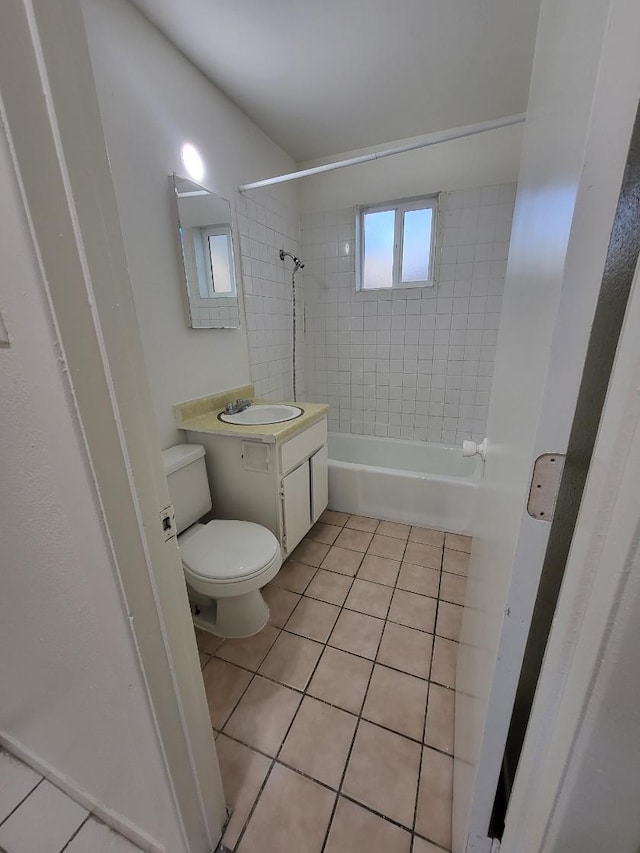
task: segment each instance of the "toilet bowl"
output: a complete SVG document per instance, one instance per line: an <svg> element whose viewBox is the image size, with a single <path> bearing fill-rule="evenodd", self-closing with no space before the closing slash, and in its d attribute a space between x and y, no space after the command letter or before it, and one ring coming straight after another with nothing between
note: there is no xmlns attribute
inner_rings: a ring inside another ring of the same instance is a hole
<svg viewBox="0 0 640 853"><path fill-rule="evenodd" d="M279 542L269 529L252 522L216 519L203 524L199 521L211 508L211 498L204 460L204 448L198 445L178 445L162 452L170 494L175 511L179 546L185 578L189 588L194 624L220 637L239 638L251 636L261 630L269 621L269 609L260 591L279 571L282 561Z"/></svg>

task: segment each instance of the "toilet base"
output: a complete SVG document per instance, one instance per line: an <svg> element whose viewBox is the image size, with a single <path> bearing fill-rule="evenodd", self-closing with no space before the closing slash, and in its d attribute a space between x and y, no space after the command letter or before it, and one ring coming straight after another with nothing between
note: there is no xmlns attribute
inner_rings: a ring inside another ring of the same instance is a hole
<svg viewBox="0 0 640 853"><path fill-rule="evenodd" d="M209 599L207 604L200 603L205 596L197 595L197 603L192 600L191 607L194 625L216 636L227 639L237 639L249 637L255 635L267 625L270 613L267 605L259 589L238 596L221 598L216 600Z"/></svg>

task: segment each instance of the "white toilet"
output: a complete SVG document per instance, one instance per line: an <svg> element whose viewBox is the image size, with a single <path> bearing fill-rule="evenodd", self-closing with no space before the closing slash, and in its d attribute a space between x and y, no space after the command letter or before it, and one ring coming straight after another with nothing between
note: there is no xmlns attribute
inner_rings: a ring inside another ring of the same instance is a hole
<svg viewBox="0 0 640 853"><path fill-rule="evenodd" d="M205 449L199 445L177 445L162 452L171 499L175 510L178 541L187 585L199 595L191 595L194 624L220 637L237 638L252 636L265 626L269 617L269 609L259 590L277 574L282 562L280 546L275 536L265 527L251 522L227 520L213 520L204 525L198 521L213 507L205 465Z"/></svg>

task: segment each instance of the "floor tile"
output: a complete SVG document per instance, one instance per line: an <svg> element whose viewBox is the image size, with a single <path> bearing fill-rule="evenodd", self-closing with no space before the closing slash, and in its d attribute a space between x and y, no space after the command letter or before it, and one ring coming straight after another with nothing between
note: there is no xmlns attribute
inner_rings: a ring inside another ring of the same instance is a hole
<svg viewBox="0 0 640 853"><path fill-rule="evenodd" d="M362 713L363 718L391 729L400 734L422 741L427 703L427 682L419 678L376 664L374 668Z"/></svg>
<svg viewBox="0 0 640 853"><path fill-rule="evenodd" d="M355 575L362 561L364 554L360 552L334 546L332 546L322 563L322 568L328 570L350 576Z"/></svg>
<svg viewBox="0 0 640 853"><path fill-rule="evenodd" d="M442 560L442 549L438 547L411 541L408 541L403 561L438 570L441 568Z"/></svg>
<svg viewBox="0 0 640 853"><path fill-rule="evenodd" d="M276 627L282 628L300 600L301 595L269 585L260 590L268 606L270 611L269 623Z"/></svg>
<svg viewBox="0 0 640 853"><path fill-rule="evenodd" d="M364 558L357 573L359 578L390 586L394 586L396 582L401 565L400 561L373 555L369 553Z"/></svg>
<svg viewBox="0 0 640 853"><path fill-rule="evenodd" d="M346 523L346 527L364 531L372 533L376 531L379 521L378 519L371 518L363 516L352 515Z"/></svg>
<svg viewBox="0 0 640 853"><path fill-rule="evenodd" d="M328 638L339 614L340 610L337 606L309 598L303 597L285 625L287 631L324 643Z"/></svg>
<svg viewBox="0 0 640 853"><path fill-rule="evenodd" d="M257 634L247 638L226 640L216 653L216 657L255 672L258 668L278 636L280 629L267 625Z"/></svg>
<svg viewBox="0 0 640 853"><path fill-rule="evenodd" d="M271 582L271 585L285 589L297 593L303 593L317 570L316 568L289 558L282 566Z"/></svg>
<svg viewBox="0 0 640 853"><path fill-rule="evenodd" d="M390 587L356 578L345 602L346 608L380 618L386 618L393 592Z"/></svg>
<svg viewBox="0 0 640 853"><path fill-rule="evenodd" d="M435 599L403 590L395 589L388 617L389 620L412 628L433 633L434 629L437 603Z"/></svg>
<svg viewBox="0 0 640 853"><path fill-rule="evenodd" d="M202 670L211 658L211 655L205 653L199 650L198 651L200 667Z"/></svg>
<svg viewBox="0 0 640 853"><path fill-rule="evenodd" d="M334 647L373 660L375 656L384 626L384 621L364 614L343 610L329 639L329 644Z"/></svg>
<svg viewBox="0 0 640 853"><path fill-rule="evenodd" d="M444 571L460 575L466 576L468 572L470 557L468 553L445 548L444 552L443 567Z"/></svg>
<svg viewBox="0 0 640 853"><path fill-rule="evenodd" d="M0 848L16 853L47 853L61 851L88 816L88 812L45 778L5 821L0 828Z"/></svg>
<svg viewBox="0 0 640 853"><path fill-rule="evenodd" d="M310 678L323 650L323 646L311 640L285 632L281 633L260 667L259 672L262 675L284 684L301 690L305 688Z"/></svg>
<svg viewBox="0 0 640 853"><path fill-rule="evenodd" d="M213 727L220 730L251 680L253 674L217 658L212 658L203 671L203 677L211 721Z"/></svg>
<svg viewBox="0 0 640 853"><path fill-rule="evenodd" d="M411 837L409 832L383 819L369 811L340 796L325 849L325 853L410 853Z"/></svg>
<svg viewBox="0 0 640 853"><path fill-rule="evenodd" d="M438 598L438 593L440 585L440 572L437 570L404 562L403 561L397 581L397 586L402 589L434 598Z"/></svg>
<svg viewBox="0 0 640 853"><path fill-rule="evenodd" d="M449 853L442 848L416 835L413 840L412 853Z"/></svg>
<svg viewBox="0 0 640 853"><path fill-rule="evenodd" d="M432 665L431 680L448 687L455 688L455 678L458 649L458 643L452 641L441 637L436 637L434 643L433 663Z"/></svg>
<svg viewBox="0 0 640 853"><path fill-rule="evenodd" d="M452 754L454 745L454 724L455 694L454 690L443 687L435 683L431 683L429 690L425 736L424 740L425 744L448 753Z"/></svg>
<svg viewBox="0 0 640 853"><path fill-rule="evenodd" d="M337 790L340 784L357 723L357 717L310 697L305 697L297 713L278 760L309 776Z"/></svg>
<svg viewBox="0 0 640 853"><path fill-rule="evenodd" d="M305 538L295 549L290 557L296 561L301 562L313 567L319 567L322 561L328 552L330 547L329 545L311 540Z"/></svg>
<svg viewBox="0 0 640 853"><path fill-rule="evenodd" d="M228 848L233 849L236 844L271 765L270 759L221 734L216 741L216 747L227 806L233 810L222 841Z"/></svg>
<svg viewBox="0 0 640 853"><path fill-rule="evenodd" d="M334 648L327 647L307 689L307 693L353 713L358 714L361 710L373 664L369 661Z"/></svg>
<svg viewBox="0 0 640 853"><path fill-rule="evenodd" d="M441 601L438 606L436 629L435 633L440 636L457 641L459 640L463 613L463 607L455 604Z"/></svg>
<svg viewBox="0 0 640 853"><path fill-rule="evenodd" d="M195 627L196 642L199 650L207 654L212 655L214 654L224 641L225 640L199 628Z"/></svg>
<svg viewBox="0 0 640 853"><path fill-rule="evenodd" d="M340 547L365 553L374 535L368 532L345 527L337 538L335 544Z"/></svg>
<svg viewBox="0 0 640 853"><path fill-rule="evenodd" d="M42 777L32 769L0 748L0 824L37 785Z"/></svg>
<svg viewBox="0 0 640 853"><path fill-rule="evenodd" d="M376 534L388 536L400 539L407 540L411 530L411 526L406 524L389 521L381 521L376 531Z"/></svg>
<svg viewBox="0 0 640 853"><path fill-rule="evenodd" d="M335 800L333 792L281 765L275 764L238 848L236 853L282 853L287 850L299 853L320 853L324 840Z"/></svg>
<svg viewBox="0 0 640 853"><path fill-rule="evenodd" d="M312 529L307 533L307 538L330 545L334 543L342 528L341 526L325 523L320 521L316 523Z"/></svg>
<svg viewBox="0 0 640 853"><path fill-rule="evenodd" d="M415 828L420 835L449 850L451 845L452 800L453 792L453 758L425 746L423 753Z"/></svg>
<svg viewBox="0 0 640 853"><path fill-rule="evenodd" d="M381 536L375 533L368 550L368 554L395 560L402 560L406 543L402 540L387 536Z"/></svg>
<svg viewBox="0 0 640 853"><path fill-rule="evenodd" d="M142 853L141 849L133 844L121 835L97 819L90 817L82 826L78 832L64 849L64 853Z"/></svg>
<svg viewBox="0 0 640 853"><path fill-rule="evenodd" d="M472 537L450 533L445 533L445 548L456 550L463 552L470 553L471 551Z"/></svg>
<svg viewBox="0 0 640 853"><path fill-rule="evenodd" d="M294 691L256 676L224 728L225 733L271 756L275 757L282 743L302 697Z"/></svg>
<svg viewBox="0 0 640 853"><path fill-rule="evenodd" d="M306 595L335 605L342 606L346 598L352 583L352 577L321 569L320 568L306 591Z"/></svg>
<svg viewBox="0 0 640 853"><path fill-rule="evenodd" d="M324 511L319 520L324 523L344 526L349 518L349 514L335 511L329 509Z"/></svg>
<svg viewBox="0 0 640 853"><path fill-rule="evenodd" d="M396 624L387 622L384 631L377 658L378 663L390 666L425 679L429 677L433 637L429 634Z"/></svg>
<svg viewBox="0 0 640 853"><path fill-rule="evenodd" d="M408 540L442 548L444 545L445 533L441 531L415 526L413 526Z"/></svg>
<svg viewBox="0 0 640 853"><path fill-rule="evenodd" d="M440 599L449 602L460 605L464 605L465 599L467 579L464 576L443 572L441 578Z"/></svg>
<svg viewBox="0 0 640 853"><path fill-rule="evenodd" d="M343 792L347 795L407 827L412 827L414 812L415 793L418 780L420 757L419 745L399 735L385 730L365 721L360 721L343 786Z"/></svg>

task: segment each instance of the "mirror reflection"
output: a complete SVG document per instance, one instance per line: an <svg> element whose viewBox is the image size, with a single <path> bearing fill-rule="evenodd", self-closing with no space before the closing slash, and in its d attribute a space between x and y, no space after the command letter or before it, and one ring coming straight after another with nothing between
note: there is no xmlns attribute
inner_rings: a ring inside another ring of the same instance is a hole
<svg viewBox="0 0 640 853"><path fill-rule="evenodd" d="M189 320L192 328L237 328L239 324L239 310L232 230L231 207L229 201L190 180L173 174L173 186L176 203L181 247L189 311Z"/></svg>

